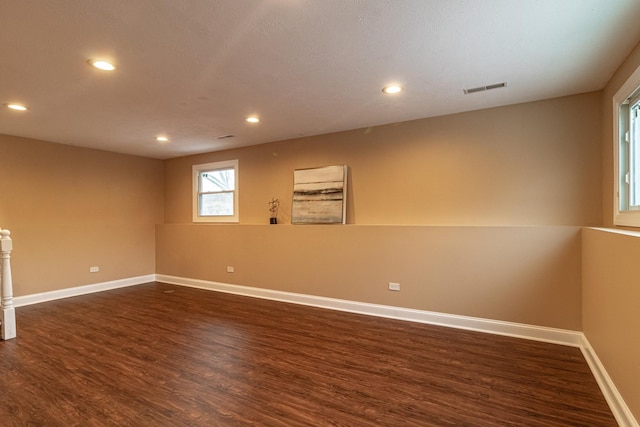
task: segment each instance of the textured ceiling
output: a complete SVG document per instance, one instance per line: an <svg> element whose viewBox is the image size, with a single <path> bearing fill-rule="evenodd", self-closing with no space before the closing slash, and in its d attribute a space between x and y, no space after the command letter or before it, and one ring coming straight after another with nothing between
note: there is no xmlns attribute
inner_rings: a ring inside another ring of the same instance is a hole
<svg viewBox="0 0 640 427"><path fill-rule="evenodd" d="M151 157L166 158L255 144L599 90L640 39L640 0L153 0L1 0L0 5L0 103L22 102L30 108L24 113L0 109L0 133ZM120 69L110 74L87 66L90 57L113 60ZM465 96L463 89L507 81L508 87ZM392 81L403 85L405 92L392 96L382 94L381 88ZM244 116L258 114L262 122L255 125L244 123ZM153 138L165 133L171 141L162 145ZM219 140L215 138L230 134L235 137Z"/></svg>

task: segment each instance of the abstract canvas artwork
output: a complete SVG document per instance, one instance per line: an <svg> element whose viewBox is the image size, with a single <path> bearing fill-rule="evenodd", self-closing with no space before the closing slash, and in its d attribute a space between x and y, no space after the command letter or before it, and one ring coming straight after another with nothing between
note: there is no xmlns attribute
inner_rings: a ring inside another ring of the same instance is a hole
<svg viewBox="0 0 640 427"><path fill-rule="evenodd" d="M294 170L294 190L292 206L292 216L291 223L296 224L325 224L332 223L345 224L346 215L347 165L339 165L308 169Z"/></svg>

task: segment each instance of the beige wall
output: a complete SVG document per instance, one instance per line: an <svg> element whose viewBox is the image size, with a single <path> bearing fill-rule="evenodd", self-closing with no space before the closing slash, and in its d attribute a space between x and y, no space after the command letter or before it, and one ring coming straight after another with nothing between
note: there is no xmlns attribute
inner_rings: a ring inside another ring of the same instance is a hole
<svg viewBox="0 0 640 427"><path fill-rule="evenodd" d="M0 178L0 225L11 228L15 242L13 264L16 296L154 273L154 272L332 297L571 329L581 329L579 238L576 226L600 224L601 197L589 187L600 178L600 93L593 93L563 98L269 144L235 150L161 161L7 136L0 137L0 154L4 162ZM293 169L342 163L350 166L348 226L293 226L289 224ZM195 225L191 223L191 164L233 158L240 159L241 225ZM267 226L268 202L273 196L282 199L281 226ZM402 283L400 294L386 290L389 280ZM231 277L223 269L231 263L239 269ZM100 274L87 272L92 265L100 266ZM319 274L316 260L325 260ZM277 248L264 249L274 242Z"/></svg>
<svg viewBox="0 0 640 427"><path fill-rule="evenodd" d="M158 273L335 298L523 323L576 330L580 330L580 227L525 227L335 226L249 225L245 226L170 224L158 227ZM388 281L401 283L401 292L388 291ZM226 273L226 266L234 266L235 273Z"/></svg>
<svg viewBox="0 0 640 427"><path fill-rule="evenodd" d="M636 419L640 419L640 364L640 342L637 338L637 332L640 328L640 313L637 308L640 300L640 290L638 286L640 274L640 236L637 232L625 235L606 231L585 229L583 233L582 258L583 269L582 278L584 295L582 308L583 316L583 330L626 402L630 407ZM603 195L603 224L608 227L613 227L613 109L612 98L628 78L640 64L640 44L635 48L613 76L603 91L602 101L603 127L602 143L603 179L602 191Z"/></svg>
<svg viewBox="0 0 640 427"><path fill-rule="evenodd" d="M601 194L593 189L601 186L601 103L599 92L550 100L299 139L169 160L165 162L165 218L168 223L191 223L191 165L238 158L240 171L240 221L244 224L268 223L268 202L274 196L282 201L280 222L289 223L294 169L346 163L350 168L350 195L348 207L348 222L358 224L473 225L601 225Z"/></svg>
<svg viewBox="0 0 640 427"><path fill-rule="evenodd" d="M155 224L163 222L162 161L154 160L9 136L0 135L0 226L11 230L14 243L12 266L15 296L24 295L155 273ZM89 273L89 266L100 266L100 273Z"/></svg>
<svg viewBox="0 0 640 427"><path fill-rule="evenodd" d="M165 225L158 226L157 273L324 296L577 330L581 329L580 298L580 225L600 225L602 197L596 189L601 183L600 92L274 143L165 161ZM290 205L294 169L346 163L350 168L347 226L290 226ZM240 225L191 225L191 166L195 164L239 158L240 180ZM282 201L279 226L268 226L268 201L275 196ZM401 293L386 290L389 280L402 283ZM237 268L233 276L224 271L228 264Z"/></svg>
<svg viewBox="0 0 640 427"><path fill-rule="evenodd" d="M640 329L640 313L638 309L640 301L640 233L636 232L632 235L594 229L584 229L582 234L583 280L583 326L584 332L636 419L640 419L640 344L638 336Z"/></svg>

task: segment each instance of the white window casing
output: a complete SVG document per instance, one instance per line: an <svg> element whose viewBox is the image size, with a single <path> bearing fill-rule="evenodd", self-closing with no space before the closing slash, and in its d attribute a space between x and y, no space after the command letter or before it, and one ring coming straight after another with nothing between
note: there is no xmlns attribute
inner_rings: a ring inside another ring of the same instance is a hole
<svg viewBox="0 0 640 427"><path fill-rule="evenodd" d="M239 222L239 216L238 201L239 197L238 174L238 160L225 161L194 165L192 167L192 206L193 222L221 222L230 223Z"/></svg>
<svg viewBox="0 0 640 427"><path fill-rule="evenodd" d="M640 66L628 79L613 97L613 133L612 137L614 153L614 200L613 207L614 225L621 226L640 227L640 118L638 114L640 107Z"/></svg>

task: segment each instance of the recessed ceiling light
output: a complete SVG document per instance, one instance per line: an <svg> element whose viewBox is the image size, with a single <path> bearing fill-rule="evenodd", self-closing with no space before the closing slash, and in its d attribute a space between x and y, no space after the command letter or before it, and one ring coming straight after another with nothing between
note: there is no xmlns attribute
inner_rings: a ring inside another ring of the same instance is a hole
<svg viewBox="0 0 640 427"><path fill-rule="evenodd" d="M259 117L255 116L250 116L245 118L245 121L249 123L256 123L260 122L260 121Z"/></svg>
<svg viewBox="0 0 640 427"><path fill-rule="evenodd" d="M164 136L157 136L156 139L157 141L162 142L167 142L169 141L168 137Z"/></svg>
<svg viewBox="0 0 640 427"><path fill-rule="evenodd" d="M107 61L101 60L89 60L88 63L94 67L104 71L112 71L116 70L116 66L111 63Z"/></svg>
<svg viewBox="0 0 640 427"><path fill-rule="evenodd" d="M5 104L4 104L7 108L18 111L26 111L28 108L25 106L21 104L11 103L7 103Z"/></svg>
<svg viewBox="0 0 640 427"><path fill-rule="evenodd" d="M402 87L398 85L387 85L389 86L385 86L382 90L383 93L388 94L395 94L399 93L403 91L403 87Z"/></svg>

